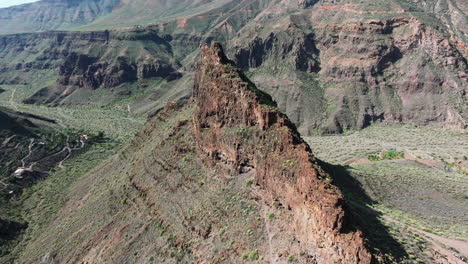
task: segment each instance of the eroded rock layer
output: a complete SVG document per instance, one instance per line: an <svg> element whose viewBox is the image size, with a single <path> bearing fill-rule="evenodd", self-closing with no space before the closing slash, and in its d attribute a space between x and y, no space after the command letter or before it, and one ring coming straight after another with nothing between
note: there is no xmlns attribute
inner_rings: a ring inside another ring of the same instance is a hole
<svg viewBox="0 0 468 264"><path fill-rule="evenodd" d="M270 96L259 91L226 57L219 43L215 43L210 47L206 46L202 48L202 61L195 81L194 98L196 105L193 121L193 131L197 144L202 152L207 155L207 161L212 164L223 163L235 174L254 170L255 182L267 195L266 199L278 200L293 212L295 233L301 242L316 248L322 263L371 263L372 258L365 246L360 232L352 231L344 199L338 188L331 184L332 180L318 165L309 147L302 139L289 119L278 111Z"/></svg>

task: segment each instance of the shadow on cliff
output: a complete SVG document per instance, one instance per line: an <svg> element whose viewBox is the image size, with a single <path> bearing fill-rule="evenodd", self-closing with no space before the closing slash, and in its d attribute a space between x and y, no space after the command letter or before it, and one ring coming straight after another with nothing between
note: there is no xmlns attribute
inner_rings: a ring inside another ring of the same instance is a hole
<svg viewBox="0 0 468 264"><path fill-rule="evenodd" d="M333 178L334 184L339 187L345 198L352 214L352 221L356 224L357 228L363 232L368 243L369 249L373 251L379 251L373 253L381 254L385 257L391 255L394 259L399 260L407 258L408 254L403 247L395 238L390 235L389 228L383 224L379 217L383 214L371 208L370 205L378 203L367 195L360 182L353 177L344 166L330 164L320 160L320 166L326 170Z"/></svg>

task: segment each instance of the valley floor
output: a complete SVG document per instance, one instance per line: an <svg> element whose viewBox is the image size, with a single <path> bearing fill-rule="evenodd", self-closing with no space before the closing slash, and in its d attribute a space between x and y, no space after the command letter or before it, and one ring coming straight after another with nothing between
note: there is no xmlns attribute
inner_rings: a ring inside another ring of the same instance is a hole
<svg viewBox="0 0 468 264"><path fill-rule="evenodd" d="M140 115L136 115L129 113L127 105L107 107L89 106L72 106L50 107L25 104L21 102L38 90L32 89L25 85L0 85L6 91L0 94L0 105L15 111L30 113L56 120L61 127L68 128L73 128L91 132L104 132L107 136L120 141L126 141L131 138L142 128L146 118Z"/></svg>
<svg viewBox="0 0 468 264"><path fill-rule="evenodd" d="M342 135L310 137L306 138L316 156L323 160L332 164L338 164L338 168L346 171L351 178L357 180L354 185L341 179L336 180L353 207L372 212L377 215L379 220L389 229L389 233L404 246L409 254L417 255L417 251L424 252L431 248L442 256L431 256L445 258L451 263L463 263L461 259L467 260L468 252L468 174L468 135L458 132L409 126L397 126L385 127L376 125L363 130Z"/></svg>

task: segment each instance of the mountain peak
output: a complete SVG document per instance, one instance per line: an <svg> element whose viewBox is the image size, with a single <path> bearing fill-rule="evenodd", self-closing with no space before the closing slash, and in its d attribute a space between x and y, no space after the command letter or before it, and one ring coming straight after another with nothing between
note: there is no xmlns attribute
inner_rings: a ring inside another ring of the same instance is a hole
<svg viewBox="0 0 468 264"><path fill-rule="evenodd" d="M210 44L204 45L203 44L201 51L201 63L204 64L212 64L216 65L223 64L231 64L231 63L225 54L222 46L220 42L215 41Z"/></svg>

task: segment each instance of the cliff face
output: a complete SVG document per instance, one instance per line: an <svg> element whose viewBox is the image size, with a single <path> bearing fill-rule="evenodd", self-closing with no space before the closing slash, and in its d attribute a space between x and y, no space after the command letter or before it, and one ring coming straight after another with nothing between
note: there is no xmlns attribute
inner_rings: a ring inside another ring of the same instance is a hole
<svg viewBox="0 0 468 264"><path fill-rule="evenodd" d="M353 230L349 222L344 199L340 192L331 182L331 178L316 165L317 161L313 156L309 147L301 138L293 124L277 110L270 96L259 91L225 56L219 43L215 43L210 47L206 46L202 48L202 61L197 75L193 94L196 105L193 121L194 137L201 152L206 155L209 163L223 163L234 173L253 171L255 182L265 193L264 199L277 200L291 211L294 216L294 230L300 242L318 249L319 262L340 263L371 263L371 255L364 245L362 234Z"/></svg>
<svg viewBox="0 0 468 264"><path fill-rule="evenodd" d="M356 226L342 195L331 179L311 153L309 146L303 141L292 123L276 109L270 96L259 91L225 56L220 44L202 47L202 58L194 87L194 100L183 107L171 103L148 121L145 127L121 153L90 172L71 185L63 208L43 225L31 231L26 230L24 247L16 248L11 255L19 263L33 263L40 261L47 263L243 263L247 261L282 263L293 261L300 263L372 263L380 261L368 251L361 232L356 230ZM74 241L69 243L59 243L59 241Z"/></svg>
<svg viewBox="0 0 468 264"><path fill-rule="evenodd" d="M373 5L348 1L320 1L309 8L297 11L291 16L275 15L281 11L266 10L263 16L256 17L258 23L248 25L241 30L240 35L229 43L229 50L238 65L251 72L253 80L260 84L259 88L270 93L280 106L299 127L301 132L306 133L317 128L325 132L340 132L346 129L365 127L376 121L388 123L437 124L443 127L461 129L466 128L466 109L463 105L466 100L467 64L467 49L464 41L448 27L433 19L429 20L422 11L413 13L408 10L416 10L417 6L389 1L378 1ZM450 6L457 6L454 0ZM458 32L460 27L452 26ZM464 11L457 9L457 14Z"/></svg>
<svg viewBox="0 0 468 264"><path fill-rule="evenodd" d="M30 34L11 35L0 37L0 57L5 62L0 69L0 84L31 84L32 75L37 72L44 71L54 71L58 76L56 82L40 90L25 102L30 103L39 103L57 105L67 99L72 104L80 99L73 99L80 89L92 89L116 87L123 84L151 78L159 78L167 80L174 80L182 76L176 70L181 65L173 58L174 54L171 49L170 40L160 36L153 30L128 30L123 31L67 32L53 32Z"/></svg>

